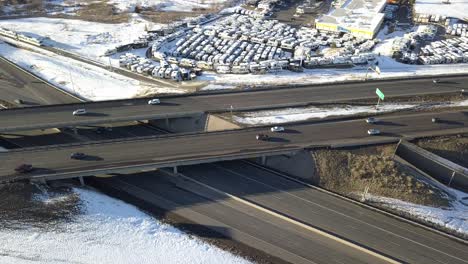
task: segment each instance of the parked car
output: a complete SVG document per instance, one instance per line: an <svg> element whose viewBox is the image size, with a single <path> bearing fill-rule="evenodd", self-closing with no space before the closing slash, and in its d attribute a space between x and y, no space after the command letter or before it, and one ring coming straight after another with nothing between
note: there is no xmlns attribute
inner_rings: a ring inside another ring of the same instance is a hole
<svg viewBox="0 0 468 264"><path fill-rule="evenodd" d="M18 166L15 169L16 172L21 173L27 173L32 171L33 170L33 166L30 164L22 164Z"/></svg>
<svg viewBox="0 0 468 264"><path fill-rule="evenodd" d="M155 105L160 104L160 100L158 99L152 99L148 101L148 104L151 105Z"/></svg>
<svg viewBox="0 0 468 264"><path fill-rule="evenodd" d="M260 140L265 141L269 139L269 136L264 134L257 134L256 137L257 140Z"/></svg>
<svg viewBox="0 0 468 264"><path fill-rule="evenodd" d="M378 119L373 117L370 117L366 119L366 122L370 124L374 124L378 122Z"/></svg>
<svg viewBox="0 0 468 264"><path fill-rule="evenodd" d="M78 109L74 111L73 110L73 115L76 116L84 115L88 113L87 112L86 109Z"/></svg>
<svg viewBox="0 0 468 264"><path fill-rule="evenodd" d="M76 153L72 153L70 156L71 160L72 159L80 160L85 158L87 156L83 153L79 152L74 152Z"/></svg>
<svg viewBox="0 0 468 264"><path fill-rule="evenodd" d="M370 129L366 132L370 135L378 135L380 134L380 130L376 129Z"/></svg>

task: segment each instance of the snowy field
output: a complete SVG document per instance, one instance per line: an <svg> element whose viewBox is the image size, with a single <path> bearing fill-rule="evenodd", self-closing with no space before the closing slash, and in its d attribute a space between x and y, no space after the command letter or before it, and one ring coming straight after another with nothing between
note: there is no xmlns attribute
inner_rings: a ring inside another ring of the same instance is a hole
<svg viewBox="0 0 468 264"><path fill-rule="evenodd" d="M78 195L83 205L84 212L78 215L71 222L59 223L51 230L37 228L17 229L19 230L0 229L0 258L0 263L18 264L33 263L74 263L87 264L98 263L103 264L138 263L142 264L151 263L185 263L216 264L223 263L244 264L251 263L246 260L190 236L173 227L162 223L133 206L88 189L75 188L71 194L51 198L46 195L36 198L45 203L53 203L58 202L62 199L69 199L68 195Z"/></svg>
<svg viewBox="0 0 468 264"><path fill-rule="evenodd" d="M110 49L122 44L126 44L132 42L145 33L145 23L137 19L128 23L114 24L108 24L69 19L47 18L23 18L25 19L3 20L0 21L0 26L9 29L42 37L48 37L52 40L48 42L55 47L63 49L95 60L99 60L107 62L107 58L100 58L106 50Z"/></svg>
<svg viewBox="0 0 468 264"><path fill-rule="evenodd" d="M468 21L468 0L450 0L450 4L443 4L441 0L416 0L415 7L415 13L422 14L441 15L449 17L452 17Z"/></svg>
<svg viewBox="0 0 468 264"><path fill-rule="evenodd" d="M457 198L456 201L452 202L451 207L447 208L438 208L414 204L395 199L370 195L365 196L367 201L375 203L403 212L407 213L418 219L437 225L464 235L468 237L468 194L452 189L452 192L456 194Z"/></svg>
<svg viewBox="0 0 468 264"><path fill-rule="evenodd" d="M36 74L63 89L71 93L93 101L130 98L151 92L154 93L177 93L184 92L184 90L178 89L162 88L143 83L133 79L87 64L42 50L36 48L37 52L28 51L23 49L18 49L4 43L0 42L0 55L19 65L23 68Z"/></svg>
<svg viewBox="0 0 468 264"><path fill-rule="evenodd" d="M143 7L154 7L160 10L167 11L172 11L189 12L197 8L210 8L216 5L221 5L231 0L206 0L202 1L198 0L109 0L108 4L113 4L119 9L123 11L133 11L137 4Z"/></svg>
<svg viewBox="0 0 468 264"><path fill-rule="evenodd" d="M248 112L233 116L233 121L240 124L247 125L259 125L278 124L292 122L303 121L311 119L320 119L335 116L349 116L363 114L378 114L401 110L416 109L420 110L438 107L461 107L468 106L468 99L460 102L423 105L413 104L381 104L376 110L375 106L356 106L346 105L338 107L316 107L296 108L292 108L277 110L264 111Z"/></svg>

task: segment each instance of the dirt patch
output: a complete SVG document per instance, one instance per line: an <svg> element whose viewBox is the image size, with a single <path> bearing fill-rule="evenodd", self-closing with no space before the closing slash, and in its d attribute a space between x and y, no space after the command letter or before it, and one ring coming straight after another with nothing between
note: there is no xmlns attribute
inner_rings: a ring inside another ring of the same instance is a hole
<svg viewBox="0 0 468 264"><path fill-rule="evenodd" d="M386 145L358 148L354 149L320 150L314 152L314 157L316 161L317 171L320 178L320 182L319 186L337 193L359 200L366 189L369 194L397 199L417 204L432 206L448 206L450 202L445 194L439 190L425 182L418 180L413 175L417 172L393 159L393 155L396 145Z"/></svg>
<svg viewBox="0 0 468 264"><path fill-rule="evenodd" d="M465 135L460 135L448 137L443 137L426 139L422 139L416 142L415 144L433 153L451 161L464 167L468 167L468 134L463 134Z"/></svg>

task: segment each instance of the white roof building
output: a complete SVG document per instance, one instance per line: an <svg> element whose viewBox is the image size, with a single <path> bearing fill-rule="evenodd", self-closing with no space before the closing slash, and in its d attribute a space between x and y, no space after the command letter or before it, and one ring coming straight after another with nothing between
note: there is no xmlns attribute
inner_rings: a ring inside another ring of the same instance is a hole
<svg viewBox="0 0 468 264"><path fill-rule="evenodd" d="M346 32L358 37L363 37L368 39L372 39L378 31L384 19L384 14L380 12L384 9L387 0L348 0L340 7L332 10L327 14L316 19L316 28L320 30L324 30L336 32Z"/></svg>

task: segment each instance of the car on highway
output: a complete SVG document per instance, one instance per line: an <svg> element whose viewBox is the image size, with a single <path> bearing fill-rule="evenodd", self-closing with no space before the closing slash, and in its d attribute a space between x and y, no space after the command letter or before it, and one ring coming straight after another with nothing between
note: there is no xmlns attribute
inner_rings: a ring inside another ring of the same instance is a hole
<svg viewBox="0 0 468 264"><path fill-rule="evenodd" d="M379 135L381 133L380 130L376 129L370 129L366 132L370 135Z"/></svg>
<svg viewBox="0 0 468 264"><path fill-rule="evenodd" d="M20 105L25 103L24 102L22 99L15 99L14 101L15 103Z"/></svg>
<svg viewBox="0 0 468 264"><path fill-rule="evenodd" d="M269 136L265 134L257 134L256 137L257 140L260 140L265 141L269 139Z"/></svg>
<svg viewBox="0 0 468 264"><path fill-rule="evenodd" d="M440 122L440 119L435 117L431 119L432 123L436 123Z"/></svg>
<svg viewBox="0 0 468 264"><path fill-rule="evenodd" d="M271 131L274 132L283 132L285 130L284 127L280 126L273 126L275 127L271 127Z"/></svg>
<svg viewBox="0 0 468 264"><path fill-rule="evenodd" d="M433 79L433 83L436 84L440 82L440 79Z"/></svg>
<svg viewBox="0 0 468 264"><path fill-rule="evenodd" d="M161 103L159 99L155 98L156 99L152 99L148 101L148 104L151 105L156 105Z"/></svg>
<svg viewBox="0 0 468 264"><path fill-rule="evenodd" d="M88 113L87 112L86 109L78 109L74 111L73 110L73 115L76 116L84 115Z"/></svg>
<svg viewBox="0 0 468 264"><path fill-rule="evenodd" d="M85 158L87 156L83 153L79 152L74 152L76 153L72 153L70 156L71 160L72 159L80 160Z"/></svg>
<svg viewBox="0 0 468 264"><path fill-rule="evenodd" d="M373 124L377 123L379 121L378 119L373 117L370 117L366 119L366 123Z"/></svg>
<svg viewBox="0 0 468 264"><path fill-rule="evenodd" d="M22 164L18 166L15 169L16 172L21 173L27 173L32 171L33 170L33 166L30 164Z"/></svg>

